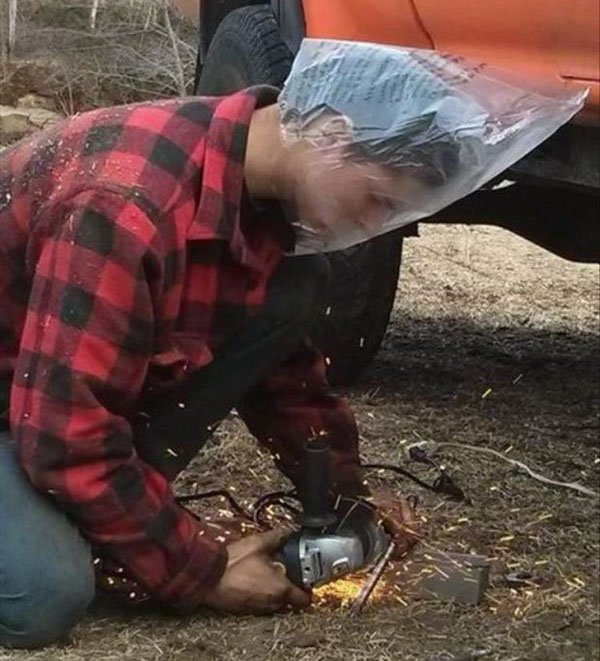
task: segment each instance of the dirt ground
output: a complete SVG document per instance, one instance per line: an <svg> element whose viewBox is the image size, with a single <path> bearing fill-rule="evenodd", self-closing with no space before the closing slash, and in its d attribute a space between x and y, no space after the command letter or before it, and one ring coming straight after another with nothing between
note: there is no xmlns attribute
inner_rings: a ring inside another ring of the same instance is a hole
<svg viewBox="0 0 600 661"><path fill-rule="evenodd" d="M317 661L485 659L491 661L591 661L599 658L598 566L599 540L597 499L540 483L501 459L444 442L492 448L554 479L578 482L598 491L599 323L599 267L567 263L495 227L423 227L421 238L408 240L391 327L378 358L360 384L346 392L355 407L363 439L362 452L368 460L404 461L402 447L420 440L439 442L438 457L472 499L472 505L451 503L407 483L387 485L420 495L428 526L427 548L485 554L492 559L491 585L482 604L474 608L403 597L394 590L371 602L358 619L349 620L343 604L318 605L305 614L260 618L225 618L202 613L185 619L170 618L150 610L124 611L108 603L98 603L65 645L38 652L0 653L0 658L12 660L106 660ZM180 484L181 488L236 484L240 498L253 498L280 481L268 458L257 453L250 437L234 416L224 424ZM524 589L514 590L504 583L507 571L532 571L534 581ZM433 477L411 465L419 475Z"/></svg>

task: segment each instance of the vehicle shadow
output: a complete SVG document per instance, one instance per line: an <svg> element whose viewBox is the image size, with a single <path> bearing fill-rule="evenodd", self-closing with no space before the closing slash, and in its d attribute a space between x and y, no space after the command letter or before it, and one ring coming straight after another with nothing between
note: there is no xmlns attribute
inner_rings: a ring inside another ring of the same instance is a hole
<svg viewBox="0 0 600 661"><path fill-rule="evenodd" d="M573 423L597 429L600 394L600 344L596 333L512 326L484 326L464 318L436 320L405 317L390 328L378 356L352 392L377 392L378 397L399 397L404 401L444 407L471 406L501 409L517 413L526 409L529 415L569 416Z"/></svg>

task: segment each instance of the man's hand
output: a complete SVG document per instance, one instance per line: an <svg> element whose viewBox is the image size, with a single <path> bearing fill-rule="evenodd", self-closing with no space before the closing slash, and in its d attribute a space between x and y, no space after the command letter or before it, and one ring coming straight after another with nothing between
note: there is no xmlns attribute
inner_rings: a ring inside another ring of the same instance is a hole
<svg viewBox="0 0 600 661"><path fill-rule="evenodd" d="M310 594L291 583L285 575L285 571L282 565L273 561L272 556L283 544L289 533L275 530L251 536L232 543L227 547L229 558L226 570L218 584L206 593L202 604L223 612L242 614L256 614L273 613L290 607L298 609L308 606L311 599Z"/></svg>
<svg viewBox="0 0 600 661"><path fill-rule="evenodd" d="M386 491L376 489L369 500L373 503L385 529L396 545L396 550L394 554L394 559L399 559L406 555L424 536L422 522L416 513L416 504L405 498L397 497Z"/></svg>

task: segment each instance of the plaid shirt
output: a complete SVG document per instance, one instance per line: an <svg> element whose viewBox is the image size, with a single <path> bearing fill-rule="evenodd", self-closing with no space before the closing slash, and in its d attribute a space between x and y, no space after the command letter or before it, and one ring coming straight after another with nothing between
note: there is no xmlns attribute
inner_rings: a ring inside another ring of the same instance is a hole
<svg viewBox="0 0 600 661"><path fill-rule="evenodd" d="M240 215L247 130L254 108L276 101L272 88L257 88L222 99L178 99L99 110L77 116L18 144L3 154L0 178L0 412L2 391L10 394L10 426L22 464L36 487L50 494L73 517L86 537L107 556L122 564L151 594L180 610L192 610L201 600L203 589L217 582L226 566L227 550L176 502L167 479L137 456L130 421L151 384L169 387L184 380L186 372L206 366L233 327L227 325L228 309L238 318L261 312L267 282L284 253L281 241L267 224L247 227ZM284 365L265 377L265 401L243 402L239 409L251 431L274 454L280 468L297 481L299 449L309 436L324 430L330 433L337 481L355 485L360 481L356 426L344 402L327 394L321 356L306 344Z"/></svg>

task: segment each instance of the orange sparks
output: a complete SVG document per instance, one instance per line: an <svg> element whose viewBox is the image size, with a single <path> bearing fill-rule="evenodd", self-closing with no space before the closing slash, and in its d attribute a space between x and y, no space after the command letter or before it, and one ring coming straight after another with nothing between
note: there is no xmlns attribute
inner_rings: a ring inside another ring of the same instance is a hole
<svg viewBox="0 0 600 661"><path fill-rule="evenodd" d="M361 575L348 576L314 589L313 592L314 603L318 606L326 606L336 608L341 608L349 605L355 600L364 584L366 578ZM396 587L382 578L375 588L369 599L369 602L378 602L395 599L398 600L397 596L393 594Z"/></svg>

